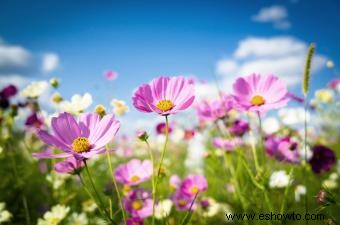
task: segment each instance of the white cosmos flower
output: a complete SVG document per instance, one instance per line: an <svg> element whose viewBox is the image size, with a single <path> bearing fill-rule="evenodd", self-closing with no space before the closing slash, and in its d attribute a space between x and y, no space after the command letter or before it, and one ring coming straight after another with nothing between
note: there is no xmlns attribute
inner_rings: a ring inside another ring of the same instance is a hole
<svg viewBox="0 0 340 225"><path fill-rule="evenodd" d="M0 224L6 222L10 221L11 217L12 219L12 214L7 210L6 209L6 204L4 202L0 202Z"/></svg>
<svg viewBox="0 0 340 225"><path fill-rule="evenodd" d="M333 101L333 94L332 90L328 89L320 89L315 92L315 97L318 102L325 103L329 103Z"/></svg>
<svg viewBox="0 0 340 225"><path fill-rule="evenodd" d="M43 219L38 219L38 221L37 225L56 225L60 223L66 216L70 210L70 208L63 205L57 205L52 207L51 211L46 212L43 216Z"/></svg>
<svg viewBox="0 0 340 225"><path fill-rule="evenodd" d="M117 99L113 99L111 102L111 106L114 107L113 111L115 115L121 116L130 111L129 110L129 109L125 102Z"/></svg>
<svg viewBox="0 0 340 225"><path fill-rule="evenodd" d="M27 98L36 98L40 96L48 87L48 82L44 81L35 81L37 82L32 82L22 90L21 95Z"/></svg>
<svg viewBox="0 0 340 225"><path fill-rule="evenodd" d="M67 224L70 225L87 225L88 223L88 219L85 213L83 212L79 214L77 213L72 213L72 216L71 214L70 219Z"/></svg>
<svg viewBox="0 0 340 225"><path fill-rule="evenodd" d="M339 177L340 176L336 173L331 173L333 174L330 174L329 178L323 181L322 186L323 186L328 189L333 189L337 188L338 184L338 181L337 181Z"/></svg>
<svg viewBox="0 0 340 225"><path fill-rule="evenodd" d="M95 202L91 199L88 200L82 203L82 207L83 211L88 212L86 213L91 213L95 211L97 208L97 206Z"/></svg>
<svg viewBox="0 0 340 225"><path fill-rule="evenodd" d="M303 185L297 185L295 189L294 196L295 194L295 201L298 202L300 201L301 197L301 196L306 194L306 187Z"/></svg>
<svg viewBox="0 0 340 225"><path fill-rule="evenodd" d="M291 180L288 174L283 170L279 170L281 171L276 171L272 173L270 177L269 184L270 188L283 188L289 185Z"/></svg>
<svg viewBox="0 0 340 225"><path fill-rule="evenodd" d="M213 217L218 214L221 210L221 205L213 199L211 198L206 198L208 199L204 199L208 201L208 205L207 207L203 209L202 216L205 217Z"/></svg>
<svg viewBox="0 0 340 225"><path fill-rule="evenodd" d="M89 107L92 103L92 97L90 93L86 93L83 95L76 94L72 96L71 101L64 101L59 104L59 107L60 111L67 112L77 115L82 112Z"/></svg>
<svg viewBox="0 0 340 225"><path fill-rule="evenodd" d="M164 218L170 215L171 210L173 205L172 201L170 199L166 199L161 201L156 205L155 210L155 218L160 219Z"/></svg>
<svg viewBox="0 0 340 225"><path fill-rule="evenodd" d="M303 108L301 107L298 107L294 108L285 108L281 109L278 111L278 115L282 123L289 126L301 124L304 122L305 117L304 113L305 113ZM307 113L307 123L310 119L310 115L311 114Z"/></svg>

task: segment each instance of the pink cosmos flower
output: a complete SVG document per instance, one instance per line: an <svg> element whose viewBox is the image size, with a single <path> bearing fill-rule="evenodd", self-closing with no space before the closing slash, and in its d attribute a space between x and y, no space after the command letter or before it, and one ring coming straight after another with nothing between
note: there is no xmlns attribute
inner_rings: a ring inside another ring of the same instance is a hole
<svg viewBox="0 0 340 225"><path fill-rule="evenodd" d="M180 187L181 182L181 178L177 175L172 175L170 178L169 182L170 186L171 189L176 190Z"/></svg>
<svg viewBox="0 0 340 225"><path fill-rule="evenodd" d="M173 203L174 201L174 205L175 205L177 210L182 211L186 211L190 209L190 206L191 208L191 210L195 210L196 209L196 205L194 201L195 201L195 196L189 196L185 194L179 190L175 194L172 198ZM191 204L193 206L191 207Z"/></svg>
<svg viewBox="0 0 340 225"><path fill-rule="evenodd" d="M108 80L113 80L117 79L118 75L118 73L114 71L109 70L109 71L104 72L104 77Z"/></svg>
<svg viewBox="0 0 340 225"><path fill-rule="evenodd" d="M183 181L180 187L180 191L185 194L189 196L194 196L200 192L202 192L206 190L208 185L205 177L201 175L188 175Z"/></svg>
<svg viewBox="0 0 340 225"><path fill-rule="evenodd" d="M279 78L273 75L263 76L257 74L253 74L246 77L241 77L236 80L233 85L234 98L236 103L235 107L245 111L264 112L268 111L272 109L277 109L282 107L286 105L289 99L287 96L287 88L285 83Z"/></svg>
<svg viewBox="0 0 340 225"><path fill-rule="evenodd" d="M217 148L224 150L228 152L234 151L237 145L241 144L241 140L237 138L235 138L232 140L225 139L220 137L217 137L213 139L213 145Z"/></svg>
<svg viewBox="0 0 340 225"><path fill-rule="evenodd" d="M153 80L148 84L144 84L139 87L134 93L132 98L133 104L138 111L145 112L155 112L163 116L176 113L180 110L184 110L191 106L195 98L194 91L194 84L188 79L184 77L163 77L163 76Z"/></svg>
<svg viewBox="0 0 340 225"><path fill-rule="evenodd" d="M220 99L216 100L212 102L204 101L196 107L196 112L199 120L202 121L206 122L210 121L214 121L221 118L225 117L232 108L233 106L233 98L234 97L225 95Z"/></svg>
<svg viewBox="0 0 340 225"><path fill-rule="evenodd" d="M151 216L153 211L153 201L151 197L150 193L142 189L137 189L132 191L129 195L124 198L124 208L130 213L133 218L145 218Z"/></svg>
<svg viewBox="0 0 340 225"><path fill-rule="evenodd" d="M82 160L78 160L74 157L70 157L65 160L57 163L54 166L54 170L58 173L71 173L71 174L75 173L81 169L83 166L84 168L84 163Z"/></svg>
<svg viewBox="0 0 340 225"><path fill-rule="evenodd" d="M152 163L150 160L146 160L142 161L137 159L134 159L125 164L122 164L117 167L115 171L115 176L118 182L130 186L139 184L151 178L153 172L153 168Z"/></svg>
<svg viewBox="0 0 340 225"><path fill-rule="evenodd" d="M51 134L44 130L38 130L37 134L42 141L63 151L61 154L54 154L50 152L33 153L33 156L37 158L67 158L73 156L79 160L90 158L94 155L102 153L106 151L105 146L107 144L112 140L120 127L120 123L113 114L105 115L101 120L98 114L94 113L86 113L79 116L77 120L70 114L65 112L66 113L61 113L56 117L52 118L51 124L52 128L52 134Z"/></svg>
<svg viewBox="0 0 340 225"><path fill-rule="evenodd" d="M291 138L289 137L285 137L267 136L265 142L265 148L267 153L271 156L275 157L277 160L282 161L293 163L298 163L300 160L299 148L298 143Z"/></svg>
<svg viewBox="0 0 340 225"><path fill-rule="evenodd" d="M340 79L335 79L331 81L330 81L328 85L331 89L336 90L340 88Z"/></svg>

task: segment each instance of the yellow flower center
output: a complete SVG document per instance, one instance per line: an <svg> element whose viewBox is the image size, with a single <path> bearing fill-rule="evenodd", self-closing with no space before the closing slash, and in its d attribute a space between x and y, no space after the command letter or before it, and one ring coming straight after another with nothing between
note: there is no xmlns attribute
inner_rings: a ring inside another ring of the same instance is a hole
<svg viewBox="0 0 340 225"><path fill-rule="evenodd" d="M72 148L75 152L79 153L88 152L90 150L91 146L89 142L88 138L83 137L79 137L75 139L72 144Z"/></svg>
<svg viewBox="0 0 340 225"><path fill-rule="evenodd" d="M252 97L251 102L252 105L257 106L263 105L265 102L265 101L263 97L259 95L256 95Z"/></svg>
<svg viewBox="0 0 340 225"><path fill-rule="evenodd" d="M131 177L131 181L134 182L136 182L140 180L140 177L136 175L135 175Z"/></svg>
<svg viewBox="0 0 340 225"><path fill-rule="evenodd" d="M139 200L135 200L137 201L133 201L132 204L132 208L135 210L141 210L139 209L143 208L143 202Z"/></svg>
<svg viewBox="0 0 340 225"><path fill-rule="evenodd" d="M174 103L173 105L172 101L168 100L162 100L158 102L156 106L158 109L164 112L170 110L174 107Z"/></svg>
<svg viewBox="0 0 340 225"><path fill-rule="evenodd" d="M199 188L197 186L193 186L192 188L191 186L190 192L193 194L197 194L199 192Z"/></svg>
<svg viewBox="0 0 340 225"><path fill-rule="evenodd" d="M181 198L178 202L179 206L185 206L186 205L186 201L182 199Z"/></svg>

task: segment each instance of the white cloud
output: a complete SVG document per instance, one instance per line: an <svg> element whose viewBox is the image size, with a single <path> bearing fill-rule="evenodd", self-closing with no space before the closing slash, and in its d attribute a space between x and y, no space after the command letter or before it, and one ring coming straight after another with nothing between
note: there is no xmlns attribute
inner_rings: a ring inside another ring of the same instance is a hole
<svg viewBox="0 0 340 225"><path fill-rule="evenodd" d="M53 53L46 53L45 55L44 53L42 64L42 71L46 73L54 71L58 66L59 64L59 56L57 54Z"/></svg>
<svg viewBox="0 0 340 225"><path fill-rule="evenodd" d="M232 57L219 60L216 64L216 73L222 76L223 90L230 91L232 83L237 76L244 76L253 73L267 74L272 73L284 79L288 85L295 85L300 82L304 67L305 57L307 50L307 44L304 42L291 37L286 36L284 37L274 37L270 38L252 37L240 41L238 47L234 52ZM325 67L326 57L318 54L316 54L313 59L312 68L312 73L314 73Z"/></svg>
<svg viewBox="0 0 340 225"><path fill-rule="evenodd" d="M266 7L262 8L256 15L252 16L252 18L254 21L263 22L268 22L279 21L287 18L288 15L285 7L276 5L272 5L274 6Z"/></svg>
<svg viewBox="0 0 340 225"><path fill-rule="evenodd" d="M272 23L276 29L288 29L292 26L288 20L288 14L286 8L283 6L278 5L274 5L269 7L265 7L259 10L257 14L252 16L251 19L256 22L267 23Z"/></svg>
<svg viewBox="0 0 340 225"><path fill-rule="evenodd" d="M291 55L305 51L307 47L306 43L302 42L291 37L285 36L280 37L264 38L250 37L240 41L237 49L234 54L234 57L241 59L249 57L261 57L265 56L270 57L276 56Z"/></svg>
<svg viewBox="0 0 340 225"><path fill-rule="evenodd" d="M27 66L31 55L29 51L24 48L20 46L10 45L6 45L0 41L0 68L6 67L4 68L17 67L23 67Z"/></svg>
<svg viewBox="0 0 340 225"><path fill-rule="evenodd" d="M0 89L10 84L12 84L16 85L20 89L27 85L30 81L29 79L18 74L6 74L8 75L4 75L0 76Z"/></svg>

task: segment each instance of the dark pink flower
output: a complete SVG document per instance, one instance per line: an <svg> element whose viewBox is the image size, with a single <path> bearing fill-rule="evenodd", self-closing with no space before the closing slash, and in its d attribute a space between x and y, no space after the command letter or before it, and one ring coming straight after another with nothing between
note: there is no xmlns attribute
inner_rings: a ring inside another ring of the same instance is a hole
<svg viewBox="0 0 340 225"><path fill-rule="evenodd" d="M166 128L166 124L163 122L161 122L157 124L156 127L156 133L159 134L165 134ZM171 125L169 125L168 127L168 131L169 135L171 133L173 129Z"/></svg>
<svg viewBox="0 0 340 225"><path fill-rule="evenodd" d="M113 114L105 115L101 120L98 114L94 113L86 113L79 116L77 121L71 114L64 112L66 113L61 113L56 117L52 118L51 127L52 125L52 134L51 134L44 130L38 130L38 135L41 140L47 144L56 147L64 152L60 154L54 154L46 152L37 153L33 153L33 156L39 158L67 158L73 156L78 159L84 159L92 157L94 155L102 153L106 151L105 146L111 141L112 141L120 126L120 122L116 120Z"/></svg>
<svg viewBox="0 0 340 225"><path fill-rule="evenodd" d="M18 90L17 90L16 86L12 85L9 85L5 87L0 91L0 97L3 98L8 99L16 95Z"/></svg>
<svg viewBox="0 0 340 225"><path fill-rule="evenodd" d="M26 126L30 127L41 128L44 124L43 117L42 119L40 115L39 117L37 113L33 113L27 117L25 123Z"/></svg>
<svg viewBox="0 0 340 225"><path fill-rule="evenodd" d="M183 77L160 77L153 80L148 84L144 84L139 87L134 93L132 98L133 104L137 110L148 113L155 112L161 115L167 115L176 113L180 110L184 110L191 106L195 98L194 91L194 84L190 80Z"/></svg>
<svg viewBox="0 0 340 225"><path fill-rule="evenodd" d="M180 187L180 191L185 194L189 196L194 196L198 194L199 192L203 192L207 189L208 185L207 181L205 177L201 175L188 175L183 181Z"/></svg>
<svg viewBox="0 0 340 225"><path fill-rule="evenodd" d="M309 160L310 166L311 164L312 170L316 173L320 173L323 171L328 171L330 170L332 166L336 164L336 157L334 151L329 148L325 146L321 145L315 145L312 150L313 154L311 159Z"/></svg>
<svg viewBox="0 0 340 225"><path fill-rule="evenodd" d="M231 134L235 136L243 136L248 130L249 132L249 124L248 122L244 120L238 119L239 120L235 120L229 129L228 129Z"/></svg>
<svg viewBox="0 0 340 225"><path fill-rule="evenodd" d="M117 167L115 171L115 176L118 182L130 186L139 184L151 178L153 172L153 168L152 163L150 160L146 160L142 161L137 159L133 159L126 164L122 164Z"/></svg>
<svg viewBox="0 0 340 225"><path fill-rule="evenodd" d="M128 218L126 222L127 222L127 225L143 225L145 224L143 219L139 218Z"/></svg>
<svg viewBox="0 0 340 225"><path fill-rule="evenodd" d="M241 77L236 80L233 85L233 89L235 102L235 107L241 110L247 111L260 112L264 112L268 111L272 109L277 109L282 107L286 105L289 99L287 96L287 88L285 83L279 78L273 75L263 76L257 74L253 74L246 77Z"/></svg>
<svg viewBox="0 0 340 225"><path fill-rule="evenodd" d="M194 201L195 201L195 196L189 196L185 194L179 190L175 194L172 198L172 200L174 203L177 209L177 210L182 211L186 211L190 209L190 206L191 208L191 210L195 210L196 209L196 205ZM191 207L191 204L193 206Z"/></svg>

